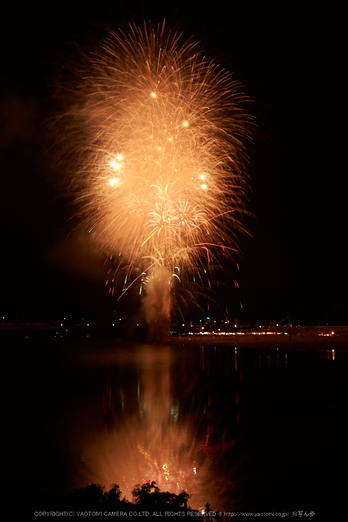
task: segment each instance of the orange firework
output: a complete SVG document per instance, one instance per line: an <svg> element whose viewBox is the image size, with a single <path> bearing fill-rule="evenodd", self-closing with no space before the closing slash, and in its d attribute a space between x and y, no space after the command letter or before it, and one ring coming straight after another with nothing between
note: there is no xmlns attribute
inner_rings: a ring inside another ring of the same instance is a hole
<svg viewBox="0 0 348 522"><path fill-rule="evenodd" d="M112 32L99 49L88 57L78 74L77 101L69 115L73 115L73 128L80 129L79 161L74 187L88 227L95 242L102 245L107 253L120 259L118 271L123 271L124 291L137 282L141 291L144 286L149 323L169 323L171 285L185 273L187 277L208 263L219 264L222 256L236 251L236 235L243 229L242 216L245 212L246 165L247 159L243 143L249 139L250 120L243 108L246 98L228 73L204 57L191 40L183 41L182 35L166 30L164 23L156 29L147 23L141 28L131 25L128 31Z"/></svg>

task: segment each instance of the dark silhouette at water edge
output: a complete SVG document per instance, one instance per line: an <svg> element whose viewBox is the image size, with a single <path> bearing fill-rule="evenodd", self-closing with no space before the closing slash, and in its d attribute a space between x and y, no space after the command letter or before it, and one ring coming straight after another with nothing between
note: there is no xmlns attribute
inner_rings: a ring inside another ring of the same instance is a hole
<svg viewBox="0 0 348 522"><path fill-rule="evenodd" d="M218 512L211 511L208 502L204 510L198 511L188 506L189 494L184 491L178 494L162 491L157 486L155 481L135 485L132 492L133 498L132 503L123 497L119 485L113 483L108 492L100 484L91 484L85 487L76 489L64 494L54 491L49 491L34 498L28 498L25 490L11 490L4 495L6 520L16 521L31 520L37 520L48 517L61 518L81 517L85 520L98 520L112 518L127 518L131 516L150 520L154 517L170 517L170 520L180 520L187 516L194 516L195 520L204 522L213 521L223 521Z"/></svg>

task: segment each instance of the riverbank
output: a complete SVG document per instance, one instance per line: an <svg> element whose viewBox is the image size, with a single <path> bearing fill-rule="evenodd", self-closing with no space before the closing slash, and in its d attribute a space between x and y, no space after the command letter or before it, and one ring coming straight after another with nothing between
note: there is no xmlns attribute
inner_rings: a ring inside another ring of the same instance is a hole
<svg viewBox="0 0 348 522"><path fill-rule="evenodd" d="M329 335L319 335L314 333L305 335L275 334L259 333L261 334L251 334L235 333L237 334L215 335L213 334L172 336L169 342L175 344L177 343L186 345L209 344L219 345L233 344L234 346L271 349L329 349L348 350L348 334L341 335L337 334Z"/></svg>

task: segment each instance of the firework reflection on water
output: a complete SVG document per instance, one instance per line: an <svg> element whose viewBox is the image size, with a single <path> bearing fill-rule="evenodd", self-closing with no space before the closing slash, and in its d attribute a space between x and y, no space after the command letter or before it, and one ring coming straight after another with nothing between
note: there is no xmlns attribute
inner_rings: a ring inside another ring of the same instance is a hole
<svg viewBox="0 0 348 522"><path fill-rule="evenodd" d="M192 403L197 377L188 380L185 375L186 386L182 397L175 397L173 387L172 348L167 346L157 347L148 345L139 347L136 362L138 368L136 378L129 378L109 377L104 390L101 407L95 406L96 418L92 421L94 408L90 408L89 414L81 412L81 419L77 423L75 414L74 441L70 447L75 458L73 487L81 487L88 483L99 483L107 487L116 482L125 496L131 501L134 485L149 481L155 481L162 491L169 491L177 494L184 490L191 494L190 505L195 508L204 507L207 501L214 505L223 506L223 496L234 491L234 485L231 481L231 471L220 465L226 458L226 453L238 443L233 439L211 421L207 412L210 400L200 398Z"/></svg>

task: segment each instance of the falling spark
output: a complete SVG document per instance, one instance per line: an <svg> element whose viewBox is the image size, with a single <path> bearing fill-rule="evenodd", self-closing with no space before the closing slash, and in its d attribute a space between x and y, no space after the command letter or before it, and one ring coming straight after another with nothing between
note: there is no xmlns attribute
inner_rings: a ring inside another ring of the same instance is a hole
<svg viewBox="0 0 348 522"><path fill-rule="evenodd" d="M221 259L237 251L236 238L240 232L245 232L244 225L247 157L244 144L249 140L250 119L242 107L247 100L230 74L204 57L192 40L185 41L181 34L167 30L164 23L156 28L146 22L142 28L132 25L125 31L111 32L109 36L75 73L77 83L74 88L78 100L68 115L74 136L83 135L75 146L79 161L72 183L84 222L92 232L91 237L110 255L122 254L122 259L116 267L124 282L123 294L137 279L149 320L169 325L172 285L186 274L186 280L209 264L220 265ZM181 277L173 276L176 267L180 267ZM138 276L139 272L146 274L146 279Z"/></svg>

